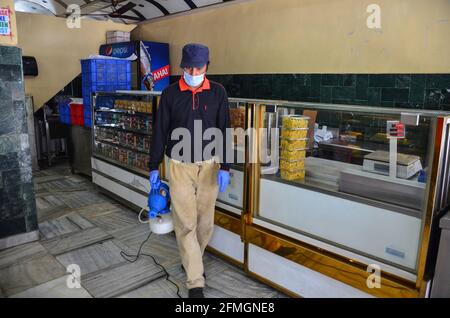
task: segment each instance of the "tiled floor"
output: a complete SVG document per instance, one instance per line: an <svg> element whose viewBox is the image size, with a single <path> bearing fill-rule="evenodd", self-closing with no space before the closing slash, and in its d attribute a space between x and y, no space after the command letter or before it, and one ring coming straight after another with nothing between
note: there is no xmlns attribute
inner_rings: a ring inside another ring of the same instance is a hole
<svg viewBox="0 0 450 318"><path fill-rule="evenodd" d="M120 251L135 254L141 242L148 236L148 226L137 221L137 214L97 191L93 185L87 178L71 174L67 166L61 165L34 173L35 188L41 240L0 251L0 297L177 297L175 287L163 277L161 270L149 257L143 256L134 263L127 262L120 255ZM208 253L204 257L206 279L205 297L286 297L273 289L249 277L241 270ZM143 248L141 252L152 254L169 272L172 280L179 286L181 295L186 298L187 291L184 285L185 275L181 267L174 233L166 235L153 235ZM81 272L81 288L68 288L72 281L66 268L71 264L77 264Z"/></svg>

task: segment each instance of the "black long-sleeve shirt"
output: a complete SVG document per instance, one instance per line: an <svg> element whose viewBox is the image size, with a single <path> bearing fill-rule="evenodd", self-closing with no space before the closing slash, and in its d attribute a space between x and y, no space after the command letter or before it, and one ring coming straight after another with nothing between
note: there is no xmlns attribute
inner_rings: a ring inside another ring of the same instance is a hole
<svg viewBox="0 0 450 318"><path fill-rule="evenodd" d="M227 93L221 84L205 79L200 87L194 90L186 84L182 78L177 82L172 84L163 91L161 97L154 124L150 149L150 162L149 166L150 170L156 170L163 159L164 153L169 157L178 160L187 162L194 162L212 159L207 153L204 157L203 152L206 146L215 140L215 137L206 140L202 137L206 129L211 128L216 128L221 131L223 138L223 145L221 150L217 148L219 153L212 151L212 156L218 156L220 160L221 169L225 170L229 170L229 165L226 160L226 151L231 149L231 138L227 128L230 128L230 119ZM190 134L190 140L185 140L178 135L171 138L173 131L177 128L185 128ZM198 119L197 125L201 122L200 141L196 147L194 143L194 121ZM182 144L187 146L179 151ZM175 145L174 155L171 154Z"/></svg>

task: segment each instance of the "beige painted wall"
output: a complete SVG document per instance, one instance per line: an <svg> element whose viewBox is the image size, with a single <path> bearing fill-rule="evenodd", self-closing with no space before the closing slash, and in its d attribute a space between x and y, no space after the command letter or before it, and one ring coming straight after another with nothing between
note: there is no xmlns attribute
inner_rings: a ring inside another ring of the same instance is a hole
<svg viewBox="0 0 450 318"><path fill-rule="evenodd" d="M16 21L16 17L14 9L14 0L0 0L0 8L9 8L11 12L10 21L11 29L12 33L11 36L0 36L0 45L16 45L17 43L17 32Z"/></svg>
<svg viewBox="0 0 450 318"><path fill-rule="evenodd" d="M40 107L73 79L81 72L80 60L92 54L98 54L98 47L105 42L106 31L115 30L130 31L136 26L99 21L82 19L81 29L69 29L66 25L66 19L42 15L21 13L17 12L17 21L19 40L18 45L23 50L22 54L36 57L39 70L38 77L25 77L25 89L27 94L33 95L36 110Z"/></svg>
<svg viewBox="0 0 450 318"><path fill-rule="evenodd" d="M141 25L133 33L133 38L160 41L170 43L172 69L174 74L179 74L179 64L182 46L188 42L199 42L208 45L211 50L211 65L209 71L213 74L278 73L450 73L450 0L250 0L217 8L213 8L196 13L169 18ZM368 15L366 7L373 2L381 6L381 30L370 29L365 25Z"/></svg>

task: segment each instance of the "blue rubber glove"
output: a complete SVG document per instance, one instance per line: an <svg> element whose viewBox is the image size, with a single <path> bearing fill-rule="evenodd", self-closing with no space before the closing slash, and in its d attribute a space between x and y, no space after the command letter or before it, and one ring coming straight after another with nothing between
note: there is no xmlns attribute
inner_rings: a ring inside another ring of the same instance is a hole
<svg viewBox="0 0 450 318"><path fill-rule="evenodd" d="M230 181L230 175L229 171L221 170L219 170L218 173L218 180L219 190L220 192L224 192L226 189Z"/></svg>
<svg viewBox="0 0 450 318"><path fill-rule="evenodd" d="M152 189L159 188L160 184L159 170L153 170L150 172L150 176L149 178L150 184Z"/></svg>

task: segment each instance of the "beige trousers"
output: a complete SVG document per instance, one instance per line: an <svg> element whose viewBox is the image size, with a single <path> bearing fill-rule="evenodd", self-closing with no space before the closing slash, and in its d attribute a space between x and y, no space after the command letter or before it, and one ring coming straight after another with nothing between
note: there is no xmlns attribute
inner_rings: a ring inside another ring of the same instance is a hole
<svg viewBox="0 0 450 318"><path fill-rule="evenodd" d="M173 216L174 226L178 247L183 265L186 271L187 279L186 284L188 289L199 287L204 287L205 283L203 275L204 271L203 264L203 253L213 233L214 221L215 204L218 194L217 176L219 164L213 161L206 161L198 163L183 163L171 159L169 165L170 177L169 181L171 200L173 207Z"/></svg>

